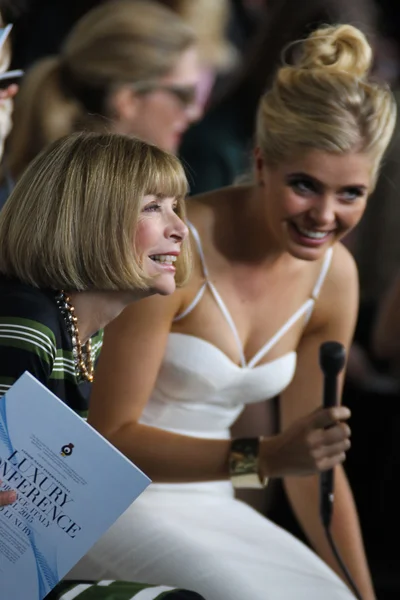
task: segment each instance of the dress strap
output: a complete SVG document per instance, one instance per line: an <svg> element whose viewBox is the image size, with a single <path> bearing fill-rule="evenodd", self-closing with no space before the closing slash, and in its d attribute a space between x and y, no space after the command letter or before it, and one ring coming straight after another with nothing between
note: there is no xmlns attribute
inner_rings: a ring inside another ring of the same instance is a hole
<svg viewBox="0 0 400 600"><path fill-rule="evenodd" d="M208 283L204 283L198 292L195 297L186 309L181 313L176 316L173 320L173 322L176 322L181 320L191 313L200 301L204 293Z"/></svg>
<svg viewBox="0 0 400 600"><path fill-rule="evenodd" d="M248 367L254 367L290 329L301 317L305 315L305 324L307 324L313 311L316 300L319 294L329 269L331 263L333 251L332 246L326 252L320 273L317 280L310 297L288 320L278 331L256 354L248 363Z"/></svg>
<svg viewBox="0 0 400 600"><path fill-rule="evenodd" d="M207 287L208 287L221 311L234 336L239 352L241 366L243 367L247 366L242 344L236 327L232 317L222 298L217 290L210 280L199 233L193 224L187 221L187 225L191 232L195 241L201 262L204 276L206 281L202 286L192 302L190 304L182 313L175 317L174 322L176 322L186 317L195 308L202 298Z"/></svg>
<svg viewBox="0 0 400 600"><path fill-rule="evenodd" d="M185 310L174 318L172 322L177 322L181 320L191 313L203 297L205 290L207 286L208 276L208 271L203 250L200 237L198 231L191 222L187 220L186 223L189 229L192 234L195 241L201 264L204 277L205 277L206 281L201 287L193 300Z"/></svg>
<svg viewBox="0 0 400 600"><path fill-rule="evenodd" d="M319 295L327 274L329 270L331 264L333 253L333 249L331 246L327 251L325 255L321 270L318 278L311 295L313 302L308 311L306 315L305 322L305 326L309 322L317 299Z"/></svg>
<svg viewBox="0 0 400 600"><path fill-rule="evenodd" d="M232 317L222 298L217 290L211 281L207 281L208 285L211 292L231 330L233 334L238 347L241 366L244 367L248 366L246 360L243 349L242 343L238 332Z"/></svg>
<svg viewBox="0 0 400 600"><path fill-rule="evenodd" d="M312 308L314 304L314 300L310 297L286 322L278 331L253 357L248 363L248 367L253 368L273 347L291 328L298 320Z"/></svg>
<svg viewBox="0 0 400 600"><path fill-rule="evenodd" d="M186 223L188 227L192 234L196 244L200 259L202 267L204 277L208 280L209 276L208 269L207 267L203 250L199 233L195 227L191 222L187 220Z"/></svg>
<svg viewBox="0 0 400 600"><path fill-rule="evenodd" d="M333 252L333 248L331 247L326 251L325 255L321 270L316 283L312 292L311 296L315 301L318 297L320 292L331 264Z"/></svg>

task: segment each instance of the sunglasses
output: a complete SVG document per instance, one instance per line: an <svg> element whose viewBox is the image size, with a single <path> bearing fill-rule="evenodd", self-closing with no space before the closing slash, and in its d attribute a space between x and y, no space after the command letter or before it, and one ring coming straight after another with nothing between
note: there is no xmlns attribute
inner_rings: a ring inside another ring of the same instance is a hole
<svg viewBox="0 0 400 600"><path fill-rule="evenodd" d="M197 98L197 88L195 85L189 86L183 86L162 84L155 82L144 82L133 85L135 90L138 94L147 94L156 91L162 91L172 95L179 101L182 106L186 108L194 104Z"/></svg>

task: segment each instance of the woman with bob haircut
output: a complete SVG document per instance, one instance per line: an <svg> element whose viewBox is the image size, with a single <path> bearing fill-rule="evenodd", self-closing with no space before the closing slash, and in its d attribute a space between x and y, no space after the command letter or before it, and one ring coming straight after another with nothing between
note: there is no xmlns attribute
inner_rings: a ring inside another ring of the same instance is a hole
<svg viewBox="0 0 400 600"><path fill-rule="evenodd" d="M341 464L350 445L349 410L342 406L322 410L322 376L318 359L320 344L334 339L349 348L357 315L358 285L355 263L340 241L361 219L368 197L375 185L381 160L391 138L397 113L391 91L368 76L374 54L364 35L357 28L345 25L318 29L298 45L294 64L286 64L277 71L272 88L262 96L258 111L253 179L246 184L220 189L189 201L189 225L196 261L189 285L167 298L154 297L130 306L107 328L87 420L156 482L123 514L74 569L73 574L106 578L110 576L182 583L211 600L322 600L348 600L354 596L338 576L343 574L332 553L319 518L319 472L335 467L335 507L331 531L341 554L364 600L375 599L353 498ZM268 478L283 477L287 495L315 553L253 509L234 498L234 487L266 485ZM266 401L279 396L280 432L266 438L262 419ZM247 406L254 426L238 436L230 430Z"/></svg>
<svg viewBox="0 0 400 600"><path fill-rule="evenodd" d="M0 395L4 394L26 369L75 411L84 417L88 407L88 384L93 381L94 366L101 348L101 329L121 312L129 303L153 294L170 294L187 279L190 261L183 205L187 184L183 169L177 158L142 141L115 134L81 133L62 138L49 146L31 163L17 184L0 217ZM62 583L50 594L50 598L80 597L80 591L91 589L91 598L129 600L146 588L147 598L200 599L197 594L168 587L109 581L107 585ZM0 492L0 505L15 502L15 492Z"/></svg>

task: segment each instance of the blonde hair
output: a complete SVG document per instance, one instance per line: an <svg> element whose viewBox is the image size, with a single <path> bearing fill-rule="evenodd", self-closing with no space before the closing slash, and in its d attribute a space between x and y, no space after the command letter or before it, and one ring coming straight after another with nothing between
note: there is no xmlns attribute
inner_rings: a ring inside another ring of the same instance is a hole
<svg viewBox="0 0 400 600"><path fill-rule="evenodd" d="M351 25L340 25L321 28L313 32L301 45L301 54L296 64L284 66L278 70L272 88L262 98L259 105L256 130L257 142L266 160L274 165L293 156L307 148L321 150L334 153L361 152L368 154L373 162L372 175L372 189L375 184L381 159L391 139L396 119L396 105L392 94L387 86L373 82L369 77L372 60L372 50L363 33Z"/></svg>
<svg viewBox="0 0 400 600"><path fill-rule="evenodd" d="M18 177L32 158L46 145L58 138L78 130L109 131L112 115L108 105L111 93L123 85L149 81L166 75L176 64L183 52L195 44L195 36L191 29L172 11L151 0L114 0L105 3L86 14L76 25L65 41L59 56L42 59L27 72L15 102L14 127L9 139L7 164L12 176Z"/></svg>
<svg viewBox="0 0 400 600"><path fill-rule="evenodd" d="M198 42L198 46L200 58L203 64L207 65L222 71L228 70L236 66L238 59L238 54L234 46L228 39L227 31L230 13L230 3L226 0L158 0L163 4L169 7L173 10L195 31Z"/></svg>
<svg viewBox="0 0 400 600"><path fill-rule="evenodd" d="M187 182L182 165L176 157L142 141L117 134L75 133L54 142L41 152L27 168L0 213L0 272L36 287L73 290L113 290L146 289L151 283L142 268L142 259L134 249L135 235L145 195L153 195L177 198L177 212L181 219L185 218L184 199L187 192ZM189 275L190 257L188 247L184 242L177 264L176 283L181 285Z"/></svg>

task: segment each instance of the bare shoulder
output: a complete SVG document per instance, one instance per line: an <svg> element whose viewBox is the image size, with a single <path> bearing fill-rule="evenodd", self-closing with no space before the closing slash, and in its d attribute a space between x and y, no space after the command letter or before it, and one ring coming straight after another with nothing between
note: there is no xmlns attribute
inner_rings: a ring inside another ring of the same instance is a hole
<svg viewBox="0 0 400 600"><path fill-rule="evenodd" d="M127 306L118 317L109 324L106 329L107 337L110 338L120 339L124 338L131 339L141 331L169 331L172 323L176 315L180 313L185 303L184 288L176 290L173 294L166 296L154 295L132 303Z"/></svg>
<svg viewBox="0 0 400 600"><path fill-rule="evenodd" d="M357 267L353 257L343 244L338 243L333 247L332 261L318 299L315 308L310 324L311 327L315 326L317 327L337 324L347 322L349 327L353 328L356 319L358 308L358 297L359 291Z"/></svg>
<svg viewBox="0 0 400 600"><path fill-rule="evenodd" d="M229 203L241 194L241 188L238 186L228 186L189 198L187 202L188 216L191 222L200 227L202 224L207 225L215 219L216 210L222 206Z"/></svg>
<svg viewBox="0 0 400 600"><path fill-rule="evenodd" d="M346 247L342 243L337 243L333 249L332 261L327 280L327 285L332 284L342 287L342 286L346 287L350 285L358 287L358 270L354 258Z"/></svg>

